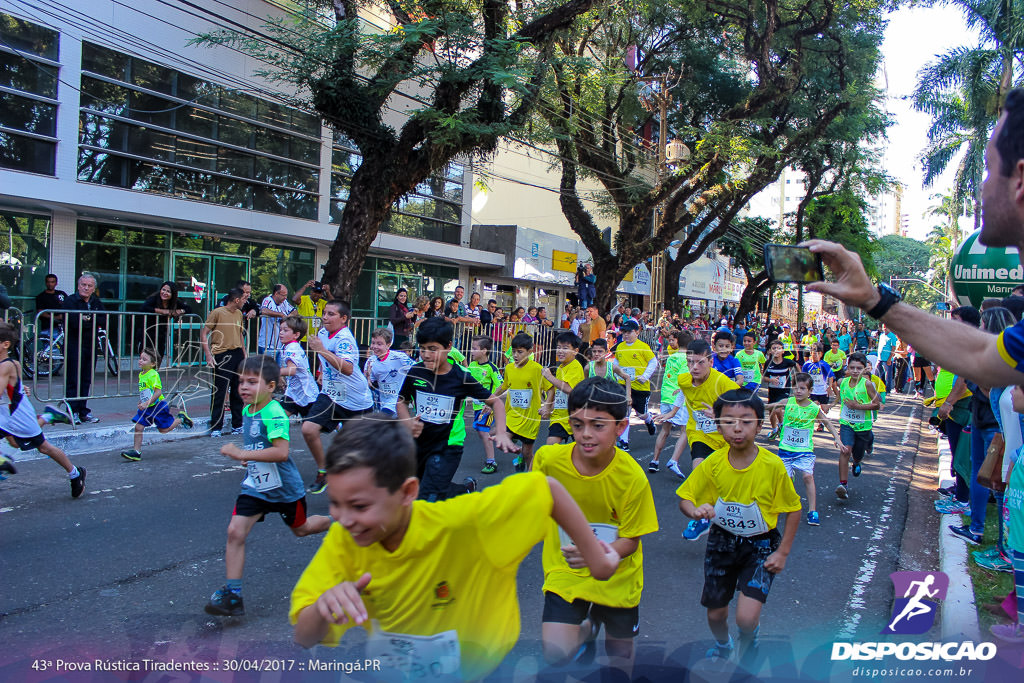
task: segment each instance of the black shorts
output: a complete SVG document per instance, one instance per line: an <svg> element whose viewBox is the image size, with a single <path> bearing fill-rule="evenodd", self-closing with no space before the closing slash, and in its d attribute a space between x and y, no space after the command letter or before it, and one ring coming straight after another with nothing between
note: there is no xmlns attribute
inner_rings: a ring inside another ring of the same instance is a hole
<svg viewBox="0 0 1024 683"><path fill-rule="evenodd" d="M304 418L308 415L314 403L306 405L301 405L286 396L279 401L279 402L283 409L290 415L298 415Z"/></svg>
<svg viewBox="0 0 1024 683"><path fill-rule="evenodd" d="M647 391L632 389L631 392L632 407L640 416L647 412L651 392Z"/></svg>
<svg viewBox="0 0 1024 683"><path fill-rule="evenodd" d="M778 389L780 388L768 388L768 403L775 403L784 399L788 399L791 391L789 388Z"/></svg>
<svg viewBox="0 0 1024 683"><path fill-rule="evenodd" d="M259 522L263 522L265 514L275 512L279 514L286 525L293 529L300 527L305 524L307 517L307 507L305 497L291 502L271 502L252 496L241 494L236 500L233 516L259 517Z"/></svg>
<svg viewBox="0 0 1024 683"><path fill-rule="evenodd" d="M309 406L307 414L303 420L312 422L320 426L322 432L331 432L336 430L337 426L347 420L362 414L371 412L371 408L360 410L351 410L338 405L325 394L320 394L316 400Z"/></svg>
<svg viewBox="0 0 1024 683"><path fill-rule="evenodd" d="M842 423L839 428L840 441L843 445L852 447L852 457L855 463L862 461L866 453L870 452L873 444L873 432L870 430L860 431L856 431L851 427Z"/></svg>
<svg viewBox="0 0 1024 683"><path fill-rule="evenodd" d="M523 445L531 445L535 443L536 437L532 438L525 437L512 431L513 430L507 430L511 440L517 440L521 441Z"/></svg>
<svg viewBox="0 0 1024 683"><path fill-rule="evenodd" d="M932 365L930 361L926 358L920 355L916 355L913 363L913 367L917 368L921 368L928 367Z"/></svg>
<svg viewBox="0 0 1024 683"><path fill-rule="evenodd" d="M775 574L764 569L763 563L780 545L781 537L777 529L772 529L768 533L750 537L740 537L724 530L713 523L707 540L704 566L705 581L700 604L709 609L727 607L736 591L765 604Z"/></svg>
<svg viewBox="0 0 1024 683"><path fill-rule="evenodd" d="M845 368L841 368L837 370L834 368L833 373L835 376L837 383L841 381L845 376Z"/></svg>
<svg viewBox="0 0 1024 683"><path fill-rule="evenodd" d="M690 449L690 454L691 460L698 459L703 459L709 457L715 450L708 444L701 442L689 443Z"/></svg>
<svg viewBox="0 0 1024 683"><path fill-rule="evenodd" d="M551 423L548 430L547 438L556 438L565 441L571 440L572 436L561 424Z"/></svg>
<svg viewBox="0 0 1024 683"><path fill-rule="evenodd" d="M814 395L812 394L809 398L820 405L827 405L829 402L829 398L827 394L823 395Z"/></svg>
<svg viewBox="0 0 1024 683"><path fill-rule="evenodd" d="M0 429L0 437L12 437L17 444L21 451L29 451L37 449L46 442L45 437L42 432L36 435L29 437L22 437L11 434L4 430Z"/></svg>
<svg viewBox="0 0 1024 683"><path fill-rule="evenodd" d="M639 616L638 606L630 607L609 607L579 599L569 602L553 592L545 592L542 622L578 625L588 618L604 625L607 636L617 639L634 639L639 633Z"/></svg>

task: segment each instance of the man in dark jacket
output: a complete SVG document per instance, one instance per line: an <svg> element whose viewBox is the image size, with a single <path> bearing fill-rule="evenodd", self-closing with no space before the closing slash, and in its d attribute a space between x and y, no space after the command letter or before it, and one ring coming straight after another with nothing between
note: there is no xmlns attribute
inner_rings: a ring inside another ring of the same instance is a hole
<svg viewBox="0 0 1024 683"><path fill-rule="evenodd" d="M93 274L83 273L78 279L76 292L64 300L65 318L66 394L73 414L78 421L85 423L92 423L100 421L91 415L85 400L77 397L89 396L95 364L96 342L95 337L96 329L106 323L95 312L105 311L104 305L96 295L97 281Z"/></svg>

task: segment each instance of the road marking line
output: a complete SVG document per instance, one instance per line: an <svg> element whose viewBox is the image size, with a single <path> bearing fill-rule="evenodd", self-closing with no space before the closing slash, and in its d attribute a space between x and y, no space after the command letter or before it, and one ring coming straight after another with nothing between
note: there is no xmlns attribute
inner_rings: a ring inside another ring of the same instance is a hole
<svg viewBox="0 0 1024 683"><path fill-rule="evenodd" d="M866 605L863 595L873 579L878 563L875 558L882 552L882 539L889 530L892 519L892 512L896 490L896 475L906 453L912 426L916 417L919 404L915 404L908 417L898 454L893 464L885 494L885 502L879 515L862 563L854 580L847 603L841 619L843 625L836 635L836 640L854 638Z"/></svg>

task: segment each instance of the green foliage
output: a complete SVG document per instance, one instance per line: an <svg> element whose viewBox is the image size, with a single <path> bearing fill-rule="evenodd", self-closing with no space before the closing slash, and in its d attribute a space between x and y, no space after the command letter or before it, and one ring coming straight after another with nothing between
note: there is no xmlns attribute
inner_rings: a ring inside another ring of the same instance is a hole
<svg viewBox="0 0 1024 683"><path fill-rule="evenodd" d="M878 244L871 236L866 215L867 204L863 198L849 191L839 193L817 197L809 203L806 213L807 224L814 227L811 236L840 243L846 248L859 254L869 275L878 278L879 272L874 257Z"/></svg>
<svg viewBox="0 0 1024 683"><path fill-rule="evenodd" d="M890 282L890 278L919 279L929 285L931 250L928 245L920 241L896 235L888 235L876 240L875 264L878 270L879 281ZM928 309L939 295L918 282L893 282L896 288L902 291L905 301L915 306Z"/></svg>

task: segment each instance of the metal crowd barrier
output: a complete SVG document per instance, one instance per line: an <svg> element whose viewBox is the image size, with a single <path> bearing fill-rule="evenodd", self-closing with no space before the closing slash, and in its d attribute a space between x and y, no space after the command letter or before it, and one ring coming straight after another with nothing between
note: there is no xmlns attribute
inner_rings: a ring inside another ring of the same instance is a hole
<svg viewBox="0 0 1024 683"><path fill-rule="evenodd" d="M32 332L23 337L22 363L25 377L29 380L33 396L44 402L59 402L70 408L71 401L129 397L138 397L139 354L144 348L154 348L164 356L158 370L161 376L163 394L169 402L212 384L198 333L205 322L199 315L189 314L174 318L154 313L126 312L76 312L65 310L44 310L36 312ZM88 392L80 390L84 378L91 380ZM68 383L76 385L77 390L68 392Z"/></svg>

